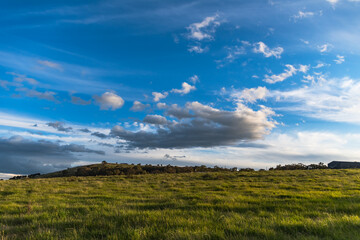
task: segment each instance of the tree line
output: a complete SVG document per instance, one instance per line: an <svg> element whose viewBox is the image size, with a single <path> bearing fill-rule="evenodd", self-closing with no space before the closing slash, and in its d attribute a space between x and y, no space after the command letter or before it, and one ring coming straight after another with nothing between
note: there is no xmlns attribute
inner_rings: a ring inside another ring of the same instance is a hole
<svg viewBox="0 0 360 240"><path fill-rule="evenodd" d="M136 164L118 164L108 163L104 161L100 164L96 164L74 168L67 169L56 173L55 175L47 176L47 174L43 175L39 173L22 176L15 176L9 180L14 180L30 178L53 177L85 176L99 176L122 175L131 175L150 174L173 173L181 173L204 172L251 172L256 170L249 168L228 168L216 166L212 167L208 167L204 165L198 166L186 166L184 167L168 165L165 166L161 165L153 165L145 164L147 165ZM314 164L306 165L301 163L295 164L282 165L278 165L274 168L270 168L269 171L278 170L303 170L320 169L324 169L328 168L325 164L320 162L319 164ZM258 171L265 171L263 168Z"/></svg>

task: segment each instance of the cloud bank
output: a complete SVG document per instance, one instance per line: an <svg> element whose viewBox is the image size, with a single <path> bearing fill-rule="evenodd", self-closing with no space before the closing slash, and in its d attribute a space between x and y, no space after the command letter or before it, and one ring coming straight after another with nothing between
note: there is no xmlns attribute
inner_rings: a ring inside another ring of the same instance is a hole
<svg viewBox="0 0 360 240"><path fill-rule="evenodd" d="M204 105L198 102L188 102L184 108L180 108L176 106L176 111L170 108L167 113L177 119L177 121L168 121L165 117L157 115L148 115L143 121L147 123L157 124L154 131L147 131L143 130L137 131L129 131L118 125L111 130L111 136L126 140L129 148L137 148L141 149L148 148L152 149L157 148L185 148L204 147L227 146L234 145L242 141L249 141L263 138L267 134L275 127L276 123L269 118L275 113L269 108L263 107L257 111L251 109L240 103L237 104L237 108L233 111L227 111L218 109Z"/></svg>
<svg viewBox="0 0 360 240"><path fill-rule="evenodd" d="M85 154L86 153L104 155L104 152L90 149L82 145L72 144L61 145L53 142L41 140L35 141L26 139L20 136L13 136L9 138L0 138L0 167L2 172L10 173L27 174L39 172L43 173L60 170L64 169L71 166L71 164L77 161L75 154L81 153Z"/></svg>

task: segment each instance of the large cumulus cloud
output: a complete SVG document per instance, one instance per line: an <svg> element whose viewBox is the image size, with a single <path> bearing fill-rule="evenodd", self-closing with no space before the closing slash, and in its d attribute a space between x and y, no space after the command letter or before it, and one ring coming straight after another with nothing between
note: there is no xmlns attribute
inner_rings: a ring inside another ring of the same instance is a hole
<svg viewBox="0 0 360 240"><path fill-rule="evenodd" d="M174 105L166 108L165 114L177 119L174 121L166 121L165 117L151 115L146 117L144 122L151 123L156 123L152 120L157 120L162 119L161 124L157 121L158 125L154 125L156 131L148 131L144 130L136 131L130 131L125 129L120 126L115 126L111 131L111 135L127 141L128 147L144 149L145 148L183 148L204 147L227 146L238 144L240 142L255 140L260 139L274 128L276 123L270 117L275 113L268 108L262 107L257 111L249 108L241 103L237 103L237 108L233 111L220 110L197 102L188 102L184 108Z"/></svg>

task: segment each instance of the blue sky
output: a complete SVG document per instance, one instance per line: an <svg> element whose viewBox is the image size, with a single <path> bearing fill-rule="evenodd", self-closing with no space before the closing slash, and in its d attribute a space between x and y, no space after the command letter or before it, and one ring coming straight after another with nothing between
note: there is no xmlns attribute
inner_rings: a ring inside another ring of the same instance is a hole
<svg viewBox="0 0 360 240"><path fill-rule="evenodd" d="M113 1L39 1L13 1L0 3L0 134L0 171L4 174L21 174L59 170L67 167L99 161L183 165L205 164L211 166L267 168L278 164L302 162L307 163L329 162L333 160L359 161L360 85L358 63L360 59L360 15L360 0L266 1Z"/></svg>

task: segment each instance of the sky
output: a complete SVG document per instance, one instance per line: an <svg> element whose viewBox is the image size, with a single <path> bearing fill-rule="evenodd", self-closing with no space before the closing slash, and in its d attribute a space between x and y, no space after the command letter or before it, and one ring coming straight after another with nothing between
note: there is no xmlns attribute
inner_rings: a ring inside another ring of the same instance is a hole
<svg viewBox="0 0 360 240"><path fill-rule="evenodd" d="M301 1L251 0L238 1L230 0L167 1L151 0L109 0L97 1L71 0L36 1L15 0L0 2L0 178L17 174L44 173L102 161L141 164L199 165L263 169L281 164L330 162L335 160L359 161L360 127L360 44L360 0L305 0Z"/></svg>

